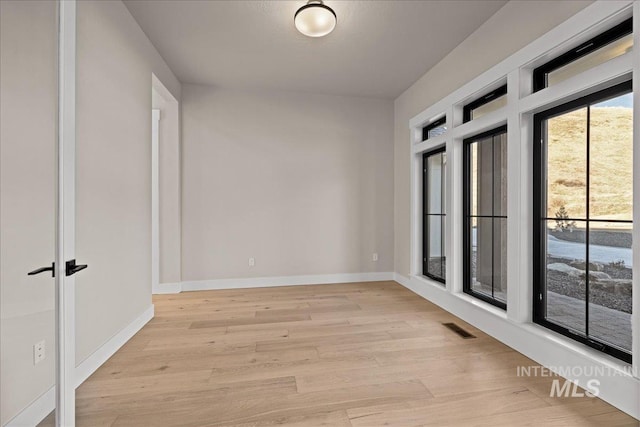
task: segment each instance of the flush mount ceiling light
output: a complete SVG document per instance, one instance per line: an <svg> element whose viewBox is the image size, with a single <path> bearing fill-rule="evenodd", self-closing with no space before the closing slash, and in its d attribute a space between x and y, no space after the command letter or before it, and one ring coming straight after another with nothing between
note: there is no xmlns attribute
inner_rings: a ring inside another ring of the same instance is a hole
<svg viewBox="0 0 640 427"><path fill-rule="evenodd" d="M309 0L307 4L298 9L294 16L294 22L298 31L307 36L312 37L322 37L332 32L337 24L337 17L333 9L325 5L322 0Z"/></svg>

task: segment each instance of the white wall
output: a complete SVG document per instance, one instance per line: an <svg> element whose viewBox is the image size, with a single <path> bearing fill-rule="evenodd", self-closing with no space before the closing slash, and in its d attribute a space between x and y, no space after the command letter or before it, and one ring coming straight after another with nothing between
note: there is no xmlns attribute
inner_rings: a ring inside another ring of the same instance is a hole
<svg viewBox="0 0 640 427"><path fill-rule="evenodd" d="M183 280L193 280L386 271L393 269L393 159L392 132L393 106L391 101L365 98L329 96L287 92L246 92L183 84L182 104L183 154ZM248 257L255 257L255 267L248 267ZM372 252L379 253L379 262L372 262Z"/></svg>
<svg viewBox="0 0 640 427"><path fill-rule="evenodd" d="M77 7L77 224L76 254L79 262L88 264L89 268L76 277L77 310L76 315L77 344L76 365L80 363L151 306L151 102L152 73L159 77L178 99L180 95L180 85L121 1L79 1Z"/></svg>
<svg viewBox="0 0 640 427"><path fill-rule="evenodd" d="M556 26L591 3L591 1L532 1L510 1L462 43L395 100L394 112L394 237L395 271L406 276L410 274L410 160L409 153L410 143L409 120L423 110Z"/></svg>

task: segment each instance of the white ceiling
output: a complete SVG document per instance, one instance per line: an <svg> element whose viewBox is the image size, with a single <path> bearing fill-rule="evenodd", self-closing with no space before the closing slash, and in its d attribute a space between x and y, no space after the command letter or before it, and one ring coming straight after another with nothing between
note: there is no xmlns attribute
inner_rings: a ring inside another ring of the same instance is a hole
<svg viewBox="0 0 640 427"><path fill-rule="evenodd" d="M163 1L125 0L127 7L181 82L240 88L290 90L332 94L394 98L398 96L505 4L504 0L377 1L325 0L335 11L339 20L335 31L326 37L317 39L309 38L297 32L293 23L294 12L307 1L217 1L167 0Z"/></svg>

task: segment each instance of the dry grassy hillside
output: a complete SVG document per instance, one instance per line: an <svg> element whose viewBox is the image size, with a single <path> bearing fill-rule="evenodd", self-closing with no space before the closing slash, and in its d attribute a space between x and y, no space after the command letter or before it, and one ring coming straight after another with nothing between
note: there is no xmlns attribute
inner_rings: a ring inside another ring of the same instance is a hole
<svg viewBox="0 0 640 427"><path fill-rule="evenodd" d="M590 214L591 218L612 219L632 219L632 112L631 108L613 107L591 108L590 159ZM570 217L583 218L586 212L586 118L587 112L585 108L549 120L548 171L548 191L549 201L548 216L553 217L562 205Z"/></svg>

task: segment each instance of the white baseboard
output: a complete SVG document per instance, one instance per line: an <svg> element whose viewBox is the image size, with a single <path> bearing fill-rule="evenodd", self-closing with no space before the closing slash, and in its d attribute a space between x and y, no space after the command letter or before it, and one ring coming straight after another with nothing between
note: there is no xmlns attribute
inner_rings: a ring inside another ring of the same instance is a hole
<svg viewBox="0 0 640 427"><path fill-rule="evenodd" d="M53 411L55 404L55 387L52 387L39 397L26 408L7 423L4 427L32 427L38 424Z"/></svg>
<svg viewBox="0 0 640 427"><path fill-rule="evenodd" d="M290 286L324 284L364 282L394 280L394 272L369 272L367 273L353 273L337 274L315 275L307 275L272 277L245 278L233 279L221 279L197 281L187 281L179 283L160 284L156 289L156 294L178 293L185 291L216 290L285 286Z"/></svg>
<svg viewBox="0 0 640 427"><path fill-rule="evenodd" d="M76 387L78 387L132 337L147 323L154 317L154 306L152 305L118 333L112 337L103 345L78 365L77 364L75 372L76 380Z"/></svg>
<svg viewBox="0 0 640 427"><path fill-rule="evenodd" d="M154 286L153 290L153 294L174 294L182 292L182 282L176 282L174 283L161 283Z"/></svg>
<svg viewBox="0 0 640 427"><path fill-rule="evenodd" d="M541 326L529 323L519 323L507 318L504 312L465 294L451 294L440 284L424 278L408 277L395 273L395 281L410 290L481 330L547 368L577 367L581 372L575 371L576 375L568 379L584 387L590 379L597 379L600 383L598 397L637 419L640 419L640 379L633 376L627 364L576 342ZM601 375L604 370L607 374Z"/></svg>
<svg viewBox="0 0 640 427"><path fill-rule="evenodd" d="M152 305L124 328L111 338L103 345L86 359L77 366L75 371L76 381L76 388L80 385L105 362L148 322L154 317L154 306ZM31 427L35 426L39 423L50 413L55 409L55 387L52 387L7 423L5 427Z"/></svg>

